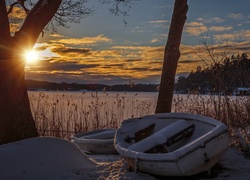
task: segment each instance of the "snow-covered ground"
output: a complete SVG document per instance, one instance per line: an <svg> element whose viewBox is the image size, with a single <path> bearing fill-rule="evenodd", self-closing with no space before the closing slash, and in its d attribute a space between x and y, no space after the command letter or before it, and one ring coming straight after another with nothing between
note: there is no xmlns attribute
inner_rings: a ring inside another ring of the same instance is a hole
<svg viewBox="0 0 250 180"><path fill-rule="evenodd" d="M119 155L85 155L75 144L70 141L57 138L47 137L38 137L7 144L0 146L0 179L3 180L11 179L24 180L40 180L65 180L82 179L86 180L107 179L115 179L113 180L122 179L138 180L163 179L159 177L157 178L147 174L139 173L135 173L129 170L125 161L123 161ZM219 179L242 180L249 179L250 175L250 160L245 158L242 152L232 148L229 148L225 155L221 158L214 171L217 174L211 179L221 180ZM198 176L198 179L204 179L212 177Z"/></svg>

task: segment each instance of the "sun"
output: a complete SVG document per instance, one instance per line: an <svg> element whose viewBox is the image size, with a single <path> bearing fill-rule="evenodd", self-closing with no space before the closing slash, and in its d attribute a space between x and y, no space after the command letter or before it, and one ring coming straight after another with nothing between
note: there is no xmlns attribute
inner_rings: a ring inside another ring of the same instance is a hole
<svg viewBox="0 0 250 180"><path fill-rule="evenodd" d="M29 50L31 51L26 51L25 54L25 59L27 63L35 63L38 59L38 53L34 50Z"/></svg>

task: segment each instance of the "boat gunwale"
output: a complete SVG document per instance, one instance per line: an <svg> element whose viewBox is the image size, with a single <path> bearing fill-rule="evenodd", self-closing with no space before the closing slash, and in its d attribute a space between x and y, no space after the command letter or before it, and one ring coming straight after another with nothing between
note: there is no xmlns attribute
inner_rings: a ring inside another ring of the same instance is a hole
<svg viewBox="0 0 250 180"><path fill-rule="evenodd" d="M75 143L80 143L84 144L82 143L89 144L98 144L109 143L113 143L114 145L114 138L116 130L116 129L111 128L109 129L99 129L91 131L84 132L72 135L71 138ZM104 132L106 131L114 131L114 136L110 138L103 139L97 138L84 138L84 134L85 136L90 135L95 135L93 134L100 132L98 133Z"/></svg>
<svg viewBox="0 0 250 180"><path fill-rule="evenodd" d="M144 158L146 156L152 156L154 155L161 156L160 158L163 156L166 156L170 154L171 153L176 153L176 151L175 151L168 153L155 154L139 152L134 151L130 150L132 155L133 151L135 155L136 153L136 156L124 156L122 153L121 155L126 158L136 159L139 160L147 162L178 162L184 157L188 155L201 148L203 148L204 147L200 145L200 146L195 147L197 148L192 149L192 151L188 151L184 154L183 154L177 158L173 159L159 159L156 160ZM206 141L208 142L204 143L204 145L205 147L207 143L228 132L226 129L225 131L220 134L219 135L208 140ZM143 154L143 157L140 157L140 155L142 156ZM121 152L117 150L119 153ZM225 150L228 148L224 149Z"/></svg>
<svg viewBox="0 0 250 180"><path fill-rule="evenodd" d="M210 125L214 125L214 128L200 137L197 138L189 142L183 146L173 151L168 153L156 154L147 153L134 151L123 147L121 143L117 142L117 138L115 136L115 147L116 149L123 157L128 158L133 158L142 159L146 161L163 162L177 162L184 157L200 148L205 147L207 143L223 135L224 134L228 133L228 130L225 124L212 118L203 116L202 115L182 113L164 113L160 114L145 116L145 118L149 118L153 116L155 120L160 119L178 119L180 118L188 120L196 121L200 121L201 123L205 123ZM138 121L142 119L143 118L131 118L132 119L127 119L129 120L133 119L137 120L138 119ZM116 134L119 133L119 132L120 127L116 132ZM190 147L188 151L184 150L188 147ZM167 117L162 117L162 115L167 115ZM182 116L184 116L189 116L186 118Z"/></svg>

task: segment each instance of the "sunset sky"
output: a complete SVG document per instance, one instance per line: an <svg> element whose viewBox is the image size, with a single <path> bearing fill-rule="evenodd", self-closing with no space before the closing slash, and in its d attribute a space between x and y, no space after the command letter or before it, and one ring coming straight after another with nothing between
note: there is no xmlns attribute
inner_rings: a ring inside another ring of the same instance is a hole
<svg viewBox="0 0 250 180"><path fill-rule="evenodd" d="M46 33L44 37L40 37L35 47L39 54L39 62L26 64L26 79L30 79L54 82L100 83L107 84L127 84L131 81L137 84L142 83L149 83L158 84L160 80L164 49L166 42L174 4L174 0L146 0L136 1L132 8L129 12L129 16L125 18L127 25L125 26L122 16L117 16L110 14L108 5L103 5L96 0L91 0L87 5L95 8L94 14L82 19L81 23L77 24L69 24L70 28L59 28L57 34ZM219 61L226 55L242 53L244 52L249 53L250 41L250 17L249 13L250 1L242 0L188 0L189 8L181 42L181 57L179 61L176 78L181 75L186 75L197 68L197 66L206 67L211 63L211 58L207 57L208 51L205 50L204 42L206 42L209 46L215 61Z"/></svg>

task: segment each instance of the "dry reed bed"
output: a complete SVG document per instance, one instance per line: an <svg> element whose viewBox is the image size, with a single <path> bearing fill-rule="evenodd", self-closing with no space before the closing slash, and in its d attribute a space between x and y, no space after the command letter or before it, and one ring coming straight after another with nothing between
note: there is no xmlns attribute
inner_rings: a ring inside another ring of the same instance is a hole
<svg viewBox="0 0 250 180"><path fill-rule="evenodd" d="M122 120L133 117L140 117L154 112L156 102L152 98L148 101L147 98L137 98L138 93L117 93L95 92L82 93L58 92L33 92L29 93L31 108L36 125L39 131L40 135L44 136L45 135L61 137L69 137L73 133L83 132L86 131L103 128L118 128Z"/></svg>
<svg viewBox="0 0 250 180"><path fill-rule="evenodd" d="M33 115L37 127L41 136L52 136L68 138L75 133L88 131L103 128L118 128L123 120L132 117L139 117L154 113L156 107L157 97L157 93L150 93L146 94L142 93L127 93L121 92L117 93L113 92L73 92L29 92L30 102ZM211 117L223 122L227 125L233 138L232 142L235 146L239 147L244 151L249 151L250 136L249 132L250 118L250 97L221 96L211 95L175 95L174 97L172 109L173 112L182 112L199 114Z"/></svg>

